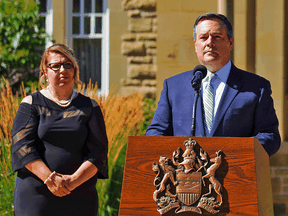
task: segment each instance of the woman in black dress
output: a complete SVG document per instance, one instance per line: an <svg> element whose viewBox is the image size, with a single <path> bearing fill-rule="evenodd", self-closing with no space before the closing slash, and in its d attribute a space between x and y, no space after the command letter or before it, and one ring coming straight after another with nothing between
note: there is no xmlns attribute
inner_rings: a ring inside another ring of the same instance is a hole
<svg viewBox="0 0 288 216"><path fill-rule="evenodd" d="M44 52L40 68L40 83L44 89L24 98L20 105L13 124L12 137L13 141L12 150L12 160L13 170L18 172L15 184L14 203L15 215L40 216L65 216L88 216L97 215L98 205L98 198L95 186L98 178L108 178L108 171L107 158L108 144L102 112L97 102L73 90L75 84L79 83L79 68L75 58L73 50L62 44L54 44ZM44 78L44 86L42 83Z"/></svg>

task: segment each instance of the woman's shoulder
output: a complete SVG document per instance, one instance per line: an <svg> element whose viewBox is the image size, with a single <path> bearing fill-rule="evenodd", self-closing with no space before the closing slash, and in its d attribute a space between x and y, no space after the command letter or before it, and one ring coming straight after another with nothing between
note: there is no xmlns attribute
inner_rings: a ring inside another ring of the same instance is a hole
<svg viewBox="0 0 288 216"><path fill-rule="evenodd" d="M78 93L79 98L82 104L83 104L83 102L88 105L92 107L94 107L99 106L97 102L93 99L80 93Z"/></svg>
<svg viewBox="0 0 288 216"><path fill-rule="evenodd" d="M26 103L31 105L33 101L33 99L31 95L27 95L29 96L24 97L21 102L22 103Z"/></svg>
<svg viewBox="0 0 288 216"><path fill-rule="evenodd" d="M91 102L93 106L94 107L100 106L99 105L95 100L90 98Z"/></svg>
<svg viewBox="0 0 288 216"><path fill-rule="evenodd" d="M36 91L36 92L23 98L21 102L22 103L26 103L30 105L32 105L32 103L36 100L37 100L38 97L39 99L39 95L41 98L41 94L38 92L40 91Z"/></svg>

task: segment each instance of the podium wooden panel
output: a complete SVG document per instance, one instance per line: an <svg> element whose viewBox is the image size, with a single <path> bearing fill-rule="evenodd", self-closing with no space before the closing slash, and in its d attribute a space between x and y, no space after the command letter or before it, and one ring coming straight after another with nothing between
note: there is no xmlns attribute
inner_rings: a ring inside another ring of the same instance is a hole
<svg viewBox="0 0 288 216"><path fill-rule="evenodd" d="M249 138L233 138L211 137L192 137L211 158L215 156L215 151L222 150L225 155L221 165L216 171L216 177L221 183L223 187L223 203L220 209L222 211L215 215L239 215L252 216L257 215L264 216L273 215L273 207L269 159L268 155L257 139ZM158 162L160 156L172 158L172 153L179 147L185 149L183 142L191 137L144 137L131 136L128 140L128 144L121 197L120 208L119 215L124 216L132 215L139 216L159 216L160 214L157 210L158 207L154 201L152 196L155 189L153 182L156 175L152 168L152 164ZM192 215L199 215L201 214L191 212L179 213L177 214L172 210L162 215L164 216L173 215L177 216ZM204 211L204 215L213 215Z"/></svg>

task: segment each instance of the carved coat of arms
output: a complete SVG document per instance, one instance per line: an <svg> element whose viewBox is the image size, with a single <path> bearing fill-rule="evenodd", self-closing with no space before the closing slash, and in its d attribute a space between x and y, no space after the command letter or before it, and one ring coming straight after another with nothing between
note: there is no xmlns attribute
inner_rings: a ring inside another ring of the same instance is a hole
<svg viewBox="0 0 288 216"><path fill-rule="evenodd" d="M199 154L197 155L194 149L196 142L190 138L184 142L186 149L184 152L180 147L175 151L173 152L172 159L160 156L159 163L153 163L152 168L156 175L154 182L156 189L153 194L153 198L158 206L158 213L163 214L174 208L176 213L184 212L188 211L202 214L201 208L213 214L219 213L219 208L222 204L222 185L215 177L215 172L222 162L222 156L221 158L222 151L220 150L216 152L216 157L209 159L207 153L200 148ZM209 187L209 193L202 194L202 187ZM213 189L217 193L217 198L211 195ZM204 179L209 179L209 185L206 186Z"/></svg>

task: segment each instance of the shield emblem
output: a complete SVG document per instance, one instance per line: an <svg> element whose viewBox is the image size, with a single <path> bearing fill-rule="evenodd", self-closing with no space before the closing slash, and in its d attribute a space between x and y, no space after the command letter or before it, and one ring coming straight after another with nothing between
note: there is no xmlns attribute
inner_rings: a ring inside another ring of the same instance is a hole
<svg viewBox="0 0 288 216"><path fill-rule="evenodd" d="M194 172L190 173L178 172L176 175L177 180L179 183L176 187L176 193L179 200L183 203L188 206L193 204L200 198L201 194L201 183L202 173L200 172Z"/></svg>

